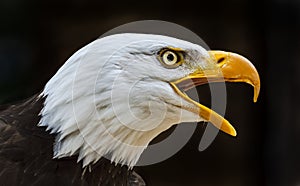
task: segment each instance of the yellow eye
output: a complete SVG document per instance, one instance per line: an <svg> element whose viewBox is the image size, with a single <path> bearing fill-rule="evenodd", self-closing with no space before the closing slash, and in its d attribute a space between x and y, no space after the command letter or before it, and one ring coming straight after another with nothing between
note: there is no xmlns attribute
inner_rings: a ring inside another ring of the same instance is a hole
<svg viewBox="0 0 300 186"><path fill-rule="evenodd" d="M172 51L167 51L163 53L162 58L163 61L166 65L170 65L171 66L177 63L178 61L178 59L177 54L176 54Z"/></svg>
<svg viewBox="0 0 300 186"><path fill-rule="evenodd" d="M179 52L181 51L176 51L169 49L164 49L166 50L162 50L159 55L159 59L165 67L169 68L173 68L179 66L181 63L182 65L182 58L183 58L181 53Z"/></svg>

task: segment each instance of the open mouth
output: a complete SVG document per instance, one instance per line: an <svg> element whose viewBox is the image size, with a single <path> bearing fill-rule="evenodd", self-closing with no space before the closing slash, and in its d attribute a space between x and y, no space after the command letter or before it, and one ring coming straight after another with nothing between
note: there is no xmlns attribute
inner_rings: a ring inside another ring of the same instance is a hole
<svg viewBox="0 0 300 186"><path fill-rule="evenodd" d="M217 82L221 82L225 80L222 78L215 78L199 77L201 78L195 77L190 79L186 79L182 81L179 81L176 85L180 91L185 92L195 87L210 83Z"/></svg>
<svg viewBox="0 0 300 186"><path fill-rule="evenodd" d="M235 136L237 135L236 131L232 125L223 117L214 111L203 105L195 101L186 95L186 91L194 87L213 82L242 82L250 84L254 87L254 95L253 99L256 103L259 94L260 88L260 81L259 76L255 68L250 61L243 57L237 54L227 52L219 51L209 51L211 57L218 62L216 68L215 72L222 72L220 73L206 73L202 70L199 70L185 77L174 82L170 82L170 84L176 93L184 99L189 102L196 106L193 108L182 108L200 115L199 116L209 122L222 131L230 135Z"/></svg>

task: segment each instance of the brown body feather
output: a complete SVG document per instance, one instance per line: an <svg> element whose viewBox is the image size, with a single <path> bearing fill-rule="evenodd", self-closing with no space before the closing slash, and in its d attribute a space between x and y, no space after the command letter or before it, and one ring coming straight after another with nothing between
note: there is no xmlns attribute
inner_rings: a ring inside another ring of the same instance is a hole
<svg viewBox="0 0 300 186"><path fill-rule="evenodd" d="M82 168L81 162L77 163L77 157L73 157L58 159L53 159L53 144L55 140L55 134L50 134L45 130L46 128L37 126L40 119L39 114L43 106L44 99L36 95L28 99L17 104L1 107L0 114L0 181L1 185L6 185L11 186L16 185L20 185L24 186L29 185L54 185L58 186L79 185L121 186L141 186L145 184L141 177L132 170L128 170L128 166L113 165L110 161L103 158L99 160L96 164L87 167L86 170Z"/></svg>

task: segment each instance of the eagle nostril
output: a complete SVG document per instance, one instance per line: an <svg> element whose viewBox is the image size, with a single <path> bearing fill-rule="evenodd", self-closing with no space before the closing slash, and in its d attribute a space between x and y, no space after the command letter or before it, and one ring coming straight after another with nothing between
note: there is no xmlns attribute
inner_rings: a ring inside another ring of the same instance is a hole
<svg viewBox="0 0 300 186"><path fill-rule="evenodd" d="M216 61L218 62L216 63L220 63L224 61L225 59L226 58L222 57Z"/></svg>

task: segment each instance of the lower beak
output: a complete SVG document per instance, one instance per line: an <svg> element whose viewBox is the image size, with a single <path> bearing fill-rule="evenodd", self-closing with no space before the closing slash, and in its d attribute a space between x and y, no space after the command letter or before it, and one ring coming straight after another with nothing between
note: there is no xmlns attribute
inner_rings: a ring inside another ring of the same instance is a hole
<svg viewBox="0 0 300 186"><path fill-rule="evenodd" d="M210 56L216 63L216 69L205 72L204 70L199 70L193 73L188 76L171 83L170 84L178 95L179 95L189 102L195 105L199 109L188 109L191 111L199 114L201 118L212 123L216 127L222 131L230 135L235 136L237 135L236 131L232 125L224 118L212 110L188 97L182 90L186 91L191 88L199 85L206 84L212 82L242 82L250 84L254 87L254 94L253 101L256 102L259 94L260 88L260 80L259 75L257 71L251 62L242 56L233 53L220 51L209 51Z"/></svg>

